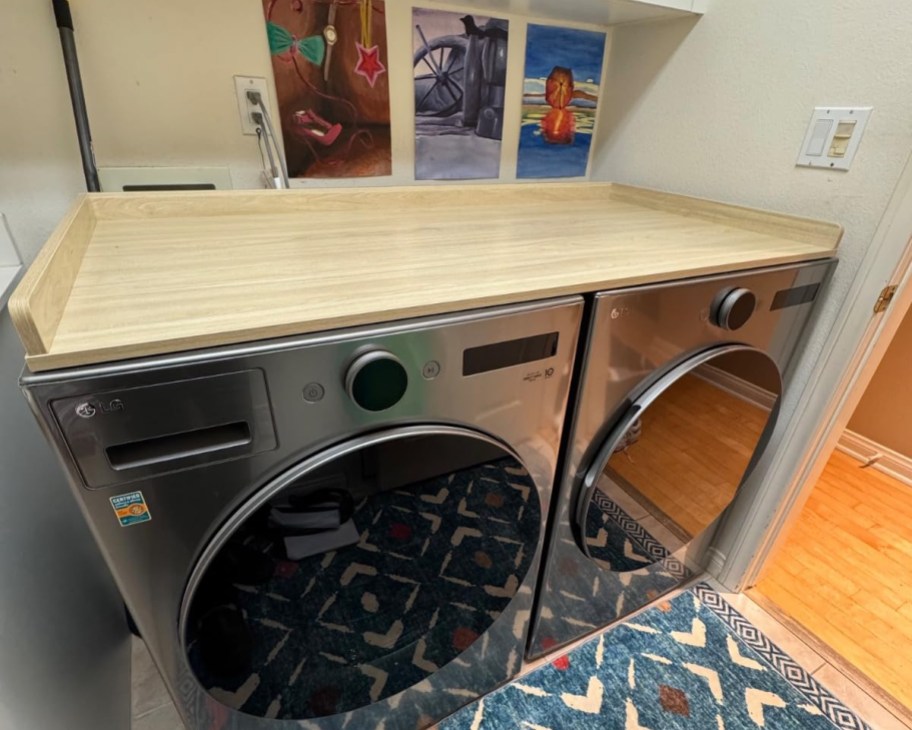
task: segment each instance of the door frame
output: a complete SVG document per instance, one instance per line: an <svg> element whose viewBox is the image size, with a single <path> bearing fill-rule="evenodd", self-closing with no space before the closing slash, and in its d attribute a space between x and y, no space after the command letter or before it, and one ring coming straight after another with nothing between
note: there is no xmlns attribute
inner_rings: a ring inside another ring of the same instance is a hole
<svg viewBox="0 0 912 730"><path fill-rule="evenodd" d="M910 156L906 164L830 332L830 336L809 374L809 382L799 397L791 420L785 424L780 446L756 486L756 497L747 515L733 528L737 531L729 551L716 563L718 580L730 590L744 590L756 584L798 517L849 420L912 303L912 160ZM898 286L892 302L883 314L874 314L873 307L882 288L892 282Z"/></svg>

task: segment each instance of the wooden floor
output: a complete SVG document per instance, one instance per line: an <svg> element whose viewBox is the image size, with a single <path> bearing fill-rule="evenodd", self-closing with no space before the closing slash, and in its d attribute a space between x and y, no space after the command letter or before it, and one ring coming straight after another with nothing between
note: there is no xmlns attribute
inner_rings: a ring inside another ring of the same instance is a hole
<svg viewBox="0 0 912 730"><path fill-rule="evenodd" d="M835 651L904 706L912 711L912 489L871 468L862 469L860 463L836 450L784 546L753 591L758 592Z"/></svg>
<svg viewBox="0 0 912 730"><path fill-rule="evenodd" d="M635 488L634 498L645 497L647 508L664 522L672 521L681 533L690 536L698 535L724 510L733 497L768 418L768 411L734 395L718 386L694 375L687 375L674 384L642 414L642 432L640 438L624 452L615 453L608 466Z"/></svg>

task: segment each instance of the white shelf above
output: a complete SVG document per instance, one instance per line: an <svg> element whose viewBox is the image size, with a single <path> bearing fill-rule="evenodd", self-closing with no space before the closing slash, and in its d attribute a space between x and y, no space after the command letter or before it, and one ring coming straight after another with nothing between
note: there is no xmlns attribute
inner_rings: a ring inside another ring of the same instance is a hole
<svg viewBox="0 0 912 730"><path fill-rule="evenodd" d="M502 0L495 4L488 0L469 0L458 4L464 7L474 7L487 15L500 13L528 16L556 21L591 24L606 26L663 18L702 15L706 0Z"/></svg>

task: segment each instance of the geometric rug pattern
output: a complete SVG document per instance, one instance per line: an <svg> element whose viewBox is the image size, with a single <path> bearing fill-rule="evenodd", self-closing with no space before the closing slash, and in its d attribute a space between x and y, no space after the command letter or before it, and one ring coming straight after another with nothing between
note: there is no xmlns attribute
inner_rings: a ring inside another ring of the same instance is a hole
<svg viewBox="0 0 912 730"><path fill-rule="evenodd" d="M857 716L722 599L709 585L702 583L604 631L581 646L458 711L439 725L440 730L563 730L567 728L599 728L623 730L826 730L871 730Z"/></svg>
<svg viewBox="0 0 912 730"><path fill-rule="evenodd" d="M586 534L591 556L605 568L617 572L631 571L669 558L669 550L643 528L640 522L632 518L600 489L595 489L593 495L592 503L598 510L590 508L587 512ZM681 575L685 573L683 566L666 563L669 571Z"/></svg>
<svg viewBox="0 0 912 730"><path fill-rule="evenodd" d="M596 489L586 516L587 543L593 562L585 561L574 538L556 537L550 558L558 568L547 575L542 590L548 599L541 609L533 653L539 655L617 620L651 602L691 577L691 572L676 555L671 553L639 523L600 489Z"/></svg>
<svg viewBox="0 0 912 730"><path fill-rule="evenodd" d="M481 638L515 596L532 563L539 540L541 516L537 489L526 471L514 459L507 457L400 488L377 493L357 504L353 517L358 537L357 543L295 561L277 559L273 578L261 585L233 585L233 605L241 611L255 646L251 668L238 676L224 676L205 662L190 630L187 656L200 682L221 703L258 717L296 719L319 718L370 705L417 684L453 660ZM485 690L493 685L491 677L475 673L474 680ZM247 545L263 538L263 534L246 535ZM256 546L267 554L275 553L275 545Z"/></svg>

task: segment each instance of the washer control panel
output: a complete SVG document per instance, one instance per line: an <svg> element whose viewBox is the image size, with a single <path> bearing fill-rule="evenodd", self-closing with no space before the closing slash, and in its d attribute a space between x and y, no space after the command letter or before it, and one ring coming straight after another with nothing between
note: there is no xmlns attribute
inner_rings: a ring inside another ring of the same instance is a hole
<svg viewBox="0 0 912 730"><path fill-rule="evenodd" d="M732 331L738 330L746 324L754 313L757 305L757 297L751 290L743 287L738 287L721 290L716 296L712 306L710 316L713 324L725 330Z"/></svg>
<svg viewBox="0 0 912 730"><path fill-rule="evenodd" d="M400 401L408 388L408 373L400 360L392 353L386 350L379 349L369 351L358 356L349 366L345 375L345 388L350 398L360 407L368 411L377 412L389 409Z"/></svg>

